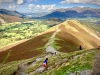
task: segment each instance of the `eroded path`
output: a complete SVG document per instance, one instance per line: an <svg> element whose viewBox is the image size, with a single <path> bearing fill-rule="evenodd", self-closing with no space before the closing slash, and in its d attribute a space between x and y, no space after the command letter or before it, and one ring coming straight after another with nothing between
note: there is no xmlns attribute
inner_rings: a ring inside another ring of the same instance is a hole
<svg viewBox="0 0 100 75"><path fill-rule="evenodd" d="M49 40L45 46L46 47L46 51L47 53L51 53L53 54L48 54L44 57L43 58L39 58L40 60L38 61L41 61L43 59L48 58L55 54L56 52L56 55L60 53L60 52L57 51L52 45L54 41L56 35L60 30L59 31L58 26L56 26L56 32L54 32L52 36L51 36ZM46 69L42 66L38 68L34 71L27 75L32 75L37 72L41 72L40 73L44 71ZM37 64L33 62L32 66Z"/></svg>
<svg viewBox="0 0 100 75"><path fill-rule="evenodd" d="M46 52L56 53L55 52L58 54L59 53L52 45L55 39L56 34L61 30L59 28L58 30L59 24L56 28L56 32L53 33L53 34L46 45L45 44L46 50Z"/></svg>
<svg viewBox="0 0 100 75"><path fill-rule="evenodd" d="M26 69L27 71L28 67L32 66L33 67L40 61L46 58L48 58L52 56L53 54L54 56L56 52L56 55L60 53L60 52L57 51L52 45L54 41L56 34L61 30L58 29L59 25L56 26L56 31L54 32L45 46L46 48L46 52L49 53L44 56L45 57L40 57L35 60L35 61L28 65L29 64L25 63L20 64L18 69L14 75L32 75L36 73L37 72L42 72L46 69L42 66L38 68L34 71L28 74L26 74Z"/></svg>

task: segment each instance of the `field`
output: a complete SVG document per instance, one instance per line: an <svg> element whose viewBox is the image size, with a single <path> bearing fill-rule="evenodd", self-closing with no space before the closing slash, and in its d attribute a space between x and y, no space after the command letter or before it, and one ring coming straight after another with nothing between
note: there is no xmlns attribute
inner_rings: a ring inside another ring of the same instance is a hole
<svg viewBox="0 0 100 75"><path fill-rule="evenodd" d="M38 35L42 32L53 26L54 26L60 23L61 22L55 21L54 22L51 18L50 20L34 20L19 22L17 22L4 24L1 26L0 27L0 49L6 46L8 46L12 44L17 43L20 41L21 42L26 41L28 39L33 38ZM99 24L100 20L100 19L95 18L89 19L91 18L87 19L84 19L84 18L82 19L78 19L81 23L93 29L98 33L100 33L100 22ZM24 41L21 41L22 40Z"/></svg>
<svg viewBox="0 0 100 75"><path fill-rule="evenodd" d="M46 25L45 22L41 21L39 21L35 20L37 21L33 21L21 22L17 22L13 23L5 24L1 26L0 27L0 40L1 38L0 43L0 48L2 48L6 46L16 42L24 39L28 39L32 38L36 36L40 33L48 29L47 23Z"/></svg>
<svg viewBox="0 0 100 75"><path fill-rule="evenodd" d="M32 20L30 21L18 22L6 24L3 24L0 28L0 48L2 48L8 45L21 41L26 40L24 43L20 44L5 51L1 52L0 63L0 75L14 75L15 71L18 69L18 65L22 63L27 63L23 66L28 66L26 70L25 71L26 74L30 74L29 75L43 65L43 60L39 61L35 66L32 66L32 63L37 59L35 58L43 57L46 55L44 49L45 51L45 45L48 41L52 35L56 30L56 26L54 26L60 23L60 22L51 21L45 20ZM82 29L83 27L87 29L87 31L91 31L92 34L93 33L95 32L91 30L90 27L96 31L97 33L94 33L100 35L99 34L100 30L100 24L95 24L99 22L99 20L96 20L91 23L91 20L78 19L81 23L75 20L70 21L66 21L60 24L60 26L58 27L61 31L55 36L54 41L52 45L54 48L61 52L61 54L59 55L52 55L49 59L49 63L48 67L52 69L46 71L41 74L44 75L68 75L69 72L74 73L78 72L76 71L92 70L92 68L95 57L99 51L99 50L96 49L97 45L96 42L98 43L97 39L92 36L90 36L90 32L86 33L86 31ZM86 47L83 47L83 50L78 50L79 45L82 44L81 40L84 40L86 43ZM94 46L94 49L88 49L87 46L89 44ZM86 35L85 37L79 37L79 32L81 36L81 34ZM44 34L40 35L39 34L41 33L44 32ZM34 74L37 75L39 75L39 73ZM89 27L82 26L85 25ZM93 40L89 39L92 38ZM74 31L74 35L73 33ZM28 38L28 42L27 40ZM69 28L71 29L68 29ZM87 37L89 38L86 38Z"/></svg>
<svg viewBox="0 0 100 75"><path fill-rule="evenodd" d="M58 21L46 20L48 21L44 20L31 20L27 21L25 20L21 22L16 22L12 23L2 24L0 27L0 49L6 46L8 46L12 44L18 43L19 41L22 42L27 40L28 39L34 38L35 37L41 33L48 29L54 25L61 23Z"/></svg>
<svg viewBox="0 0 100 75"><path fill-rule="evenodd" d="M55 31L56 27L55 25L58 24L60 25L59 28L61 31L56 35L54 43L52 45L54 48L62 52L67 52L67 53L71 52L76 51L78 50L80 45L84 46L83 47L83 49L88 49L95 48L99 45L99 41L94 37L90 35L90 31L93 35L98 34L93 31L93 34L92 32L90 29L84 26L83 27L83 23L85 25L86 22L88 23L87 26L91 26L91 23L87 21L84 23L85 20L78 19L82 22L80 23L75 20L68 21L68 22L66 21L60 24L59 24L60 22L49 20L35 20L20 22L11 23L2 25L0 29L1 36L0 39L0 46L1 48L6 46L11 44L14 44L9 47L9 46L8 47L8 49L4 48L0 50L3 51L0 53L1 57L0 58L0 62L8 62L18 60L24 59L39 55L40 54L45 52L45 45L51 36ZM96 29L97 27L99 31L99 25L94 25L93 23L94 28ZM88 32L87 32L83 29L81 28L86 28ZM85 35L83 36L85 37L78 37L82 35L81 34ZM43 34L40 33L44 32L43 33ZM11 53L9 52L11 51ZM10 56L9 54L10 53Z"/></svg>

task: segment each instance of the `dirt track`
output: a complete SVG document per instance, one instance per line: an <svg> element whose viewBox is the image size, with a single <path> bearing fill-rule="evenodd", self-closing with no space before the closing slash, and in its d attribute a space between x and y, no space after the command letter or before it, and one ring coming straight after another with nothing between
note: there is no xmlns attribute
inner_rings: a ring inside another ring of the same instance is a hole
<svg viewBox="0 0 100 75"><path fill-rule="evenodd" d="M24 65L25 63L20 64L20 69L17 70L15 75L28 75L26 73L25 73L29 66L35 66L37 63L38 62L42 60L43 59L51 57L56 51L56 54L60 53L52 46L52 44L54 41L54 39L56 35L60 30L58 29L58 25L56 28L56 31L54 32L45 46L46 46L46 52L49 53L54 53L52 54L48 54L42 58L38 58L30 65ZM46 69L42 66L40 67L34 71L28 74L29 75L32 75L36 73L37 72L42 72Z"/></svg>

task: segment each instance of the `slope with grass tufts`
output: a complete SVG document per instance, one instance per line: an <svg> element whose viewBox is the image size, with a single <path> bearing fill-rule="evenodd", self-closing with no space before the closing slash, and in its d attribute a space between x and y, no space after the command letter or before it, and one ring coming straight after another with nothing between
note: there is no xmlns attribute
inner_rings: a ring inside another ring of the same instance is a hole
<svg viewBox="0 0 100 75"><path fill-rule="evenodd" d="M68 52L66 53L71 52L77 51L80 49L78 49L80 45L81 45L83 49L88 49L95 48L100 45L100 37L99 37L100 35L96 33L96 32L82 24L79 21L75 20L69 20L67 21L66 21L60 24L59 25L58 27L59 31L56 35L53 42L52 46L57 50L61 52ZM0 53L1 57L0 58L0 62L2 62L7 55L9 51L10 49L11 51L9 58L7 58L6 62L8 62L18 60L25 59L37 56L41 54L45 53L45 46L48 41L54 32L56 32L56 26L55 26L51 28L42 33L36 37L29 40L25 42L11 48L7 50Z"/></svg>
<svg viewBox="0 0 100 75"><path fill-rule="evenodd" d="M84 74L85 75L89 74L90 75L92 74L92 67L95 57L99 51L99 48L98 50L94 49L90 49L99 46L100 39L98 34L96 32L75 20L69 20L62 23L57 26L55 26L37 36L36 37L29 40L7 50L8 51L1 52L1 55L0 60L4 63L0 64L0 75L36 75L40 75L40 72L39 72L43 66L43 60L46 58L48 58L48 69L44 71L41 72L41 75L68 75L73 74L73 75L77 74L82 75ZM51 46L56 50L60 51L60 53L58 54L52 54L50 53L46 54L46 49L50 46ZM80 45L84 48L82 49L87 49L85 50L78 50L79 45ZM10 63L5 64L5 62L8 62ZM16 60L20 60L21 61L18 61ZM26 59L29 58L31 59ZM8 61L13 61L11 62ZM83 35L85 36L82 36ZM32 57L34 58L31 58ZM24 60L25 59L27 60Z"/></svg>
<svg viewBox="0 0 100 75"><path fill-rule="evenodd" d="M76 20L70 20L66 21L59 25L59 29L62 30L57 34L56 38L57 38L61 39L57 41L59 46L63 47L59 50L62 51L63 49L64 52L68 52L69 50L69 52L77 50L79 45L82 45L83 49L89 49L94 48L100 45L100 39L99 34L96 33L96 32L89 28L84 25L83 25L79 22Z"/></svg>
<svg viewBox="0 0 100 75"><path fill-rule="evenodd" d="M87 71L91 73L92 67L95 57L99 51L100 50L93 49L95 50L91 49L93 50L85 50L79 51L68 53L62 53L59 55L53 55L49 58L48 63L48 70L47 70L43 72L42 71L41 75L67 75L73 74L74 75L75 75L78 71L79 75L84 75L81 73L84 73ZM27 68L23 67L23 70L25 74L23 75L40 75L41 74L39 73L39 72L32 73L40 67L43 66L43 59L36 63L37 64L32 66L32 64L36 59L36 58L45 56L45 54L43 55L41 55L35 58L34 57L26 60L16 61L10 62L6 64L0 64L0 75L17 75L14 73L18 71L16 70L21 68L19 67L18 69L18 64L20 67L21 63L25 64L22 66L27 66ZM85 75L89 74L89 75L91 74L88 73L84 74ZM21 74L16 74L19 75Z"/></svg>

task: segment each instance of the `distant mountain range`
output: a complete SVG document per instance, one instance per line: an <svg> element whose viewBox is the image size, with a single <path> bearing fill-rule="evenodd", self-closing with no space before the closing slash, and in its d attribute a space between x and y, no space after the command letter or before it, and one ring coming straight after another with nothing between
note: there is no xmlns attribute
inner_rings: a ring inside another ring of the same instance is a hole
<svg viewBox="0 0 100 75"><path fill-rule="evenodd" d="M0 9L0 14L5 14L11 16L23 17L26 16L16 11L13 11L5 9Z"/></svg>
<svg viewBox="0 0 100 75"><path fill-rule="evenodd" d="M97 8L83 7L75 7L71 8L65 8L57 9L51 12L52 13L48 12L36 13L20 13L16 11L13 11L5 9L0 9L0 14L3 14L11 16L16 16L22 18L29 17L33 19L35 18L39 19L43 19L56 18L60 18L64 19L69 18L82 18L93 17L100 18L100 9L98 8L97 10Z"/></svg>
<svg viewBox="0 0 100 75"><path fill-rule="evenodd" d="M100 9L98 8L97 10L97 8L83 7L75 7L71 8L65 8L57 9L51 12L52 13L47 12L37 13L20 13L16 11L13 11L5 9L0 9L0 14L4 14L12 16L17 16L22 18L25 17L39 18L42 19L40 18L44 19L43 18L49 19L47 18L64 18L62 19L67 18L81 18L94 17L100 17Z"/></svg>
<svg viewBox="0 0 100 75"><path fill-rule="evenodd" d="M6 23L15 22L21 20L25 15L22 14L16 11L13 11L5 9L0 9L0 25L4 23Z"/></svg>
<svg viewBox="0 0 100 75"><path fill-rule="evenodd" d="M51 13L46 15L40 18L81 18L94 17L100 17L100 9L91 8L87 7L75 7L71 8L65 8L57 9L52 12Z"/></svg>

